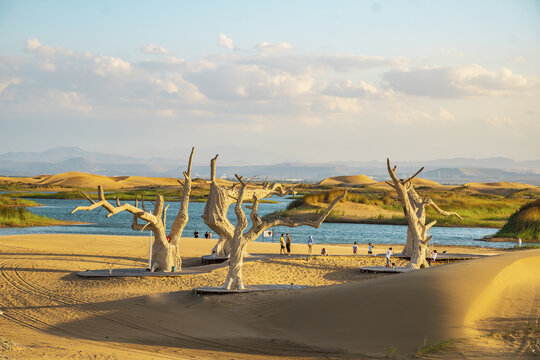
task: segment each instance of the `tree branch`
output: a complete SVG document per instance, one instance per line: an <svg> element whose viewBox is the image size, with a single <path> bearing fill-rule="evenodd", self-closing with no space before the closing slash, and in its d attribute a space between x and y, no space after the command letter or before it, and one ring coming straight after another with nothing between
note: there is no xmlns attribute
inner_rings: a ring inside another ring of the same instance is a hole
<svg viewBox="0 0 540 360"><path fill-rule="evenodd" d="M422 172L424 168L423 166L422 168L418 170L415 174L404 181L403 180L403 184L405 184L409 182L419 174L420 174L421 170Z"/></svg>
<svg viewBox="0 0 540 360"><path fill-rule="evenodd" d="M255 237L259 236L262 232L272 227L279 226L296 227L304 225L313 227L317 228L323 223L326 218L337 204L340 201L346 197L347 191L344 191L343 194L335 199L318 218L314 219L299 220L295 220L290 218L285 218L269 219L269 215L262 218L257 226L253 226L250 231L251 232L256 235Z"/></svg>
<svg viewBox="0 0 540 360"><path fill-rule="evenodd" d="M395 174L395 170L397 167L397 166L392 169L389 158L387 158L387 167L389 174L394 182L394 184L400 183L399 182L399 181Z"/></svg>
<svg viewBox="0 0 540 360"><path fill-rule="evenodd" d="M192 162L195 148L196 147L192 147L192 148L188 162L187 172L187 176L190 177L191 175Z"/></svg>
<svg viewBox="0 0 540 360"><path fill-rule="evenodd" d="M79 210L90 211L96 208L101 207L105 208L109 213L107 216L108 217L123 211L127 211L131 213L135 216L153 224L156 224L161 220L154 215L144 211L132 205L127 203L118 207L114 206L107 201L104 196L104 192L102 187L98 185L98 196L100 201L98 202L90 201L93 203L89 206L78 206L71 212L72 214Z"/></svg>
<svg viewBox="0 0 540 360"><path fill-rule="evenodd" d="M216 180L216 162L219 155L220 154L216 154L216 155L211 161L210 168L211 166L210 180L213 182L217 181Z"/></svg>
<svg viewBox="0 0 540 360"><path fill-rule="evenodd" d="M460 215L455 212L447 212L439 208L436 204L431 198L427 198L426 203L427 206L432 206L435 211L444 216L451 216L453 215L457 217L461 220L463 220L463 219Z"/></svg>
<svg viewBox="0 0 540 360"><path fill-rule="evenodd" d="M395 189L396 189L395 185L388 181L385 181L385 183Z"/></svg>

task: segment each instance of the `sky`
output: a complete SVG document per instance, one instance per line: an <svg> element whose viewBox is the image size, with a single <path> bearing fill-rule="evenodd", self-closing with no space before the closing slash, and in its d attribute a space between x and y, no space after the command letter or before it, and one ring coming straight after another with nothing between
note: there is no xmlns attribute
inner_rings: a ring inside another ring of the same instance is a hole
<svg viewBox="0 0 540 360"><path fill-rule="evenodd" d="M508 157L517 160L540 159L540 1L230 1L0 1L0 153L15 151L40 151L59 146L77 146L89 151L144 157L183 158L190 148L234 149L252 163L300 161L314 163L339 161L400 160L426 160L461 157L477 158Z"/></svg>

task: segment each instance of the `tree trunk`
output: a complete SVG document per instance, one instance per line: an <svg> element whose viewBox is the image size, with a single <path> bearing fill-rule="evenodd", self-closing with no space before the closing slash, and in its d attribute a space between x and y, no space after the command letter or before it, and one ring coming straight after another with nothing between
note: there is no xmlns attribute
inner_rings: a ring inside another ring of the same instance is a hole
<svg viewBox="0 0 540 360"><path fill-rule="evenodd" d="M225 189L221 187L213 180L202 217L204 222L213 232L219 235L219 239L216 245L212 251L212 254L220 257L229 256L231 249L230 242L233 236L234 231L234 227L227 218L227 212L230 205L234 202L229 193L229 189Z"/></svg>
<svg viewBox="0 0 540 360"><path fill-rule="evenodd" d="M152 248L152 264L151 271L171 272L174 265L176 271L180 271L182 262L178 251L178 247L168 242L164 229L157 230L153 230L155 238Z"/></svg>
<svg viewBox="0 0 540 360"><path fill-rule="evenodd" d="M396 166L393 170L387 158L387 167L394 184L392 185L396 191L408 222L408 235L407 244L409 248L411 259L407 266L409 268L417 268L424 267L426 263L425 256L426 246L431 237L426 238L427 229L434 224L425 225L425 213L423 205L418 203L419 198L414 190L412 186L412 179L421 172L423 168L418 171L415 175L405 180L398 179L395 174Z"/></svg>
<svg viewBox="0 0 540 360"><path fill-rule="evenodd" d="M246 249L247 241L243 244L236 244L242 241L239 239L233 239L232 244L232 251L229 256L229 269L225 283L223 287L229 290L243 290L244 288L242 276L243 259L245 250Z"/></svg>

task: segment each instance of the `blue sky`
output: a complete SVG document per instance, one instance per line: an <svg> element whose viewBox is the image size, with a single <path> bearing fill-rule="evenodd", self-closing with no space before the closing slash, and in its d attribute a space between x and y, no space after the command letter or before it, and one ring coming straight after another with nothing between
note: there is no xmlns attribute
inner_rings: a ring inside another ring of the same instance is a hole
<svg viewBox="0 0 540 360"><path fill-rule="evenodd" d="M0 151L38 151L60 145L77 145L89 150L134 155L175 157L191 146L225 148L233 146L262 150L260 162L295 160L312 162L340 160L420 159L504 156L516 159L539 159L540 117L540 1L154 1L0 1ZM146 143L143 155L136 144Z"/></svg>

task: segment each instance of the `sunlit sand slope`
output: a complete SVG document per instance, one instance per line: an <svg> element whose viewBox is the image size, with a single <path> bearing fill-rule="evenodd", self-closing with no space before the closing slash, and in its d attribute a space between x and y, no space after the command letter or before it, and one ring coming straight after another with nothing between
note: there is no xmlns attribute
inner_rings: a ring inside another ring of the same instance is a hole
<svg viewBox="0 0 540 360"><path fill-rule="evenodd" d="M343 184L351 186L360 185L371 184L376 182L374 180L365 175L354 175L350 176L339 176L327 178L323 180L318 184L323 185L339 185Z"/></svg>

